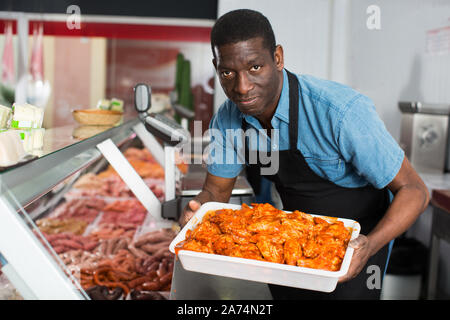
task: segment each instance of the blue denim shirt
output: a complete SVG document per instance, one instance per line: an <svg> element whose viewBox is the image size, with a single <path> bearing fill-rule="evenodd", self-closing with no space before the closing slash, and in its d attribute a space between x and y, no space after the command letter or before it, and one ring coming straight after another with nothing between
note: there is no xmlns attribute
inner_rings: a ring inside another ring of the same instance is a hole
<svg viewBox="0 0 450 320"><path fill-rule="evenodd" d="M367 97L347 86L331 81L319 79L308 75L297 75L299 82L299 93L298 148L309 166L316 174L340 186L354 188L371 184L376 188L382 189L393 180L397 174L404 158L404 152L390 134L376 112L373 102ZM283 86L277 109L271 121L273 128L279 130L278 143L264 134L273 150L289 150L289 88L287 74L283 69ZM241 113L233 101L227 100L213 117L209 128L221 132L225 138L227 131L240 129L243 117L251 127L259 131L262 127L257 118ZM223 164L210 159L207 169L212 175L228 178L236 177L244 167L243 162L234 161ZM223 154L236 153L241 142L238 138L236 144L227 143L227 138L219 139L212 137L211 149L222 150Z"/></svg>

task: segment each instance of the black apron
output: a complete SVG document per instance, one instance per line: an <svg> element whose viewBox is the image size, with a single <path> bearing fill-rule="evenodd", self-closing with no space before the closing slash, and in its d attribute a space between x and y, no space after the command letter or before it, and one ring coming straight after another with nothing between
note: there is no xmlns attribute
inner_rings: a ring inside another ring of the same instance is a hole
<svg viewBox="0 0 450 320"><path fill-rule="evenodd" d="M361 234L367 235L375 226L385 213L390 204L388 188L376 189L370 185L359 188L347 188L339 186L332 182L319 176L310 169L301 152L297 149L298 135L299 85L297 77L287 70L289 86L289 138L290 150L278 151L279 163L279 171L274 175L263 176L275 184L283 203L283 210L290 211L299 210L307 213L352 219L358 221L361 226ZM381 289L368 289L367 280L372 274L366 274L367 267L371 265L379 265L382 277L388 255L388 247L387 245L369 259L367 264L358 276L351 280L337 285L336 290L331 293L326 293L269 284L272 295L275 300L282 299L380 299ZM248 143L245 143L245 151L246 163L251 172L259 172L261 168L270 165L261 165L259 159L256 164L248 164L249 155ZM247 129L248 125L243 117L242 129Z"/></svg>

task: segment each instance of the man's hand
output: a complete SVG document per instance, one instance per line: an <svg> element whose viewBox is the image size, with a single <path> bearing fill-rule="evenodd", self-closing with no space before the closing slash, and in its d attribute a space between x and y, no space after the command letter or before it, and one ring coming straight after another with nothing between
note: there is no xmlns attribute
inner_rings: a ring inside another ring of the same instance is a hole
<svg viewBox="0 0 450 320"><path fill-rule="evenodd" d="M354 251L349 269L346 275L340 278L338 282L341 283L352 279L360 273L370 257L369 239L363 235L359 235L357 238L350 241L349 244L350 247L354 248Z"/></svg>
<svg viewBox="0 0 450 320"><path fill-rule="evenodd" d="M188 221L192 218L196 211L200 208L201 204L199 201L195 200L190 200L186 207L185 207L181 216L179 220L181 227L182 228L186 225Z"/></svg>
<svg viewBox="0 0 450 320"><path fill-rule="evenodd" d="M188 221L192 218L196 211L200 208L201 204L212 201L223 202L228 202L229 200L237 177L233 178L225 178L212 175L208 171L205 181L204 185L201 192L192 200L188 204L184 209L180 217L179 222L182 228L186 225Z"/></svg>

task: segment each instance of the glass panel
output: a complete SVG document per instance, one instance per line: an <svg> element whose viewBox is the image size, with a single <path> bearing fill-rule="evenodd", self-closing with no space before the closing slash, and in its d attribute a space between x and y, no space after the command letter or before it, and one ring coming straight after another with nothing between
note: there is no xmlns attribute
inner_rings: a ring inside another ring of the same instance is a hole
<svg viewBox="0 0 450 320"><path fill-rule="evenodd" d="M21 284L20 289L24 290L24 296L31 296L41 299L53 298L58 299L75 299L80 298L89 299L89 296L85 293L80 284L80 275L68 268L48 241L48 238L32 219L2 181L0 175L0 200L4 206L11 210L6 210L2 206L2 227L10 230L2 229L1 238L0 252L7 262L7 266L11 265L17 275L12 279L17 284ZM5 271L0 288L6 294L5 289L14 285L7 283L5 275L9 277L12 273ZM10 288L9 293L12 295L4 297L8 299L21 299L21 295ZM19 207L18 212L13 211L13 207ZM44 282L47 286L42 286L39 282Z"/></svg>

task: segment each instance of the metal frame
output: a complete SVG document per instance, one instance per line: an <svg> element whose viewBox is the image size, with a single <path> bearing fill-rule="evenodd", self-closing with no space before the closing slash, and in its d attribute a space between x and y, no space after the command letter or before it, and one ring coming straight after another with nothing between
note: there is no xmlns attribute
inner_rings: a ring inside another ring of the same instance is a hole
<svg viewBox="0 0 450 320"><path fill-rule="evenodd" d="M146 148L151 151L157 162L164 168L165 172L165 200L168 201L175 199L176 189L176 181L179 181L181 177L181 171L176 167L175 160L175 148L167 145L163 148L153 135L147 130L142 122L134 126L133 129L141 140Z"/></svg>
<svg viewBox="0 0 450 320"><path fill-rule="evenodd" d="M166 162L165 169L165 200L168 201L175 199L176 187L176 175L175 168L176 170L175 159L175 147L167 145L164 146L165 164Z"/></svg>
<svg viewBox="0 0 450 320"><path fill-rule="evenodd" d="M133 130L141 140L144 145L152 154L157 162L164 168L165 166L165 161L164 150L160 143L156 139L150 132L148 132L143 123L139 122L138 124L133 127Z"/></svg>
<svg viewBox="0 0 450 320"><path fill-rule="evenodd" d="M97 145L97 147L106 159L116 171L146 209L156 220L161 220L161 203L148 186L144 182L142 178L138 174L110 138L103 142Z"/></svg>

